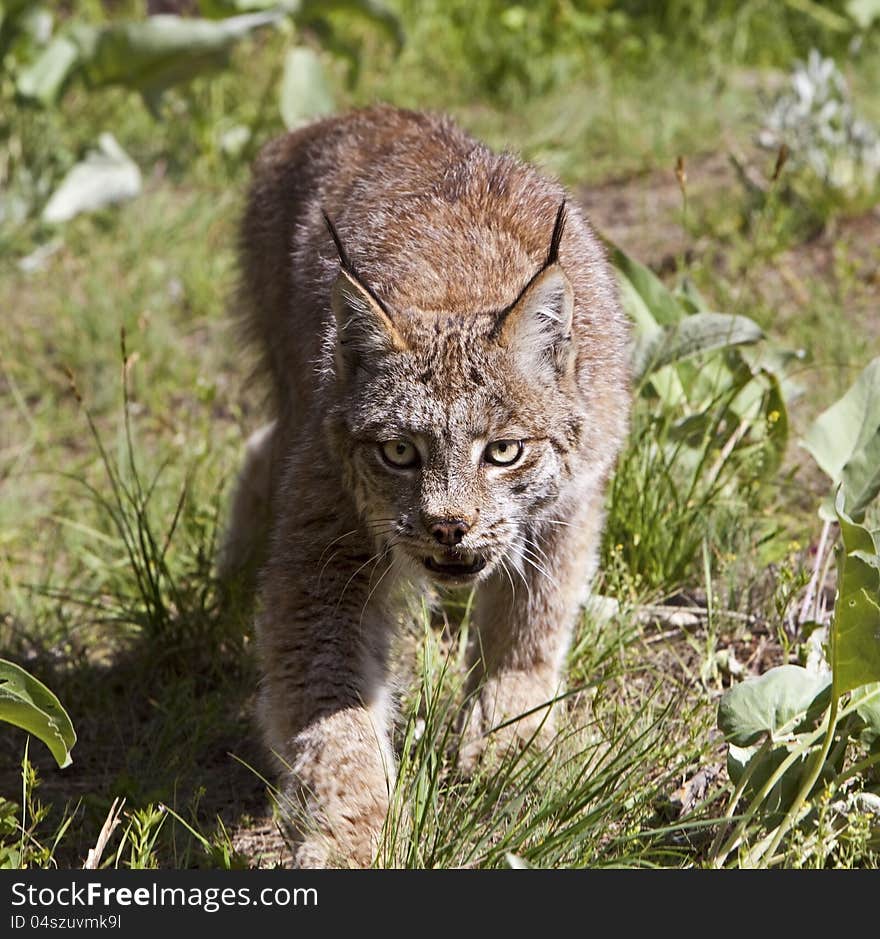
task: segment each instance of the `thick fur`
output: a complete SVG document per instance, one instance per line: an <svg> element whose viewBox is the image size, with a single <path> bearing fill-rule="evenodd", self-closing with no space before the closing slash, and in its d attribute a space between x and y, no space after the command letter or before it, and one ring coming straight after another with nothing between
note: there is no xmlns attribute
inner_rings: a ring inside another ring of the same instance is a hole
<svg viewBox="0 0 880 939"><path fill-rule="evenodd" d="M261 716L268 743L284 763L284 789L296 810L297 863L303 866L371 864L395 777L389 730L388 649L408 591L450 581L428 561L481 559L485 567L457 580L478 590L469 708L462 720L463 762L473 767L490 743L506 748L553 728L553 709L539 707L557 697L573 625L594 573L606 483L625 433L629 408L626 325L599 240L561 186L509 154L495 154L442 117L379 107L319 122L271 142L259 156L241 230L242 283L237 306L272 384L275 423L252 441L233 505L223 560L227 574L258 550L261 525L271 530L259 587L257 633L263 671ZM390 465L381 448L390 441L417 458L411 467ZM500 452L522 451L513 465L497 465L486 457L493 441L511 441ZM530 710L529 716L489 735L494 726Z"/></svg>

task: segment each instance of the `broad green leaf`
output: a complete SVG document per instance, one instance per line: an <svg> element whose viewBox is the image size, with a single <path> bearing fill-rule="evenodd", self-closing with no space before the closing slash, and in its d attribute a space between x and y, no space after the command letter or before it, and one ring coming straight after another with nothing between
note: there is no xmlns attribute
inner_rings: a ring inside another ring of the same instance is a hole
<svg viewBox="0 0 880 939"><path fill-rule="evenodd" d="M865 725L859 737L864 744L874 749L880 740L880 683L873 683L861 687L853 692L852 700L856 705L856 712Z"/></svg>
<svg viewBox="0 0 880 939"><path fill-rule="evenodd" d="M99 149L89 154L85 160L75 165L67 174L42 211L42 221L49 223L59 223L64 222L83 212L94 211L108 205L137 197L141 190L141 175L137 166L122 149L110 133L104 133L99 139Z"/></svg>
<svg viewBox="0 0 880 939"><path fill-rule="evenodd" d="M244 37L257 29L277 22L285 16L284 10L274 9L220 20L208 20L158 14L136 22L115 22L100 26L76 23L54 40L23 77L24 84L19 90L26 96L50 103L73 74L81 73L92 86L118 84L140 91L149 98L156 99L164 89L225 65L231 48Z"/></svg>
<svg viewBox="0 0 880 939"><path fill-rule="evenodd" d="M623 276L619 276L618 280L621 302L623 307L633 322L637 335L650 335L660 331L660 326L639 292L630 281Z"/></svg>
<svg viewBox="0 0 880 939"><path fill-rule="evenodd" d="M865 368L848 391L816 419L808 430L802 443L835 486L842 483L846 496L846 512L855 518L860 518L866 507L880 492L880 356ZM833 506L829 503L823 506L822 514L825 519L834 520Z"/></svg>
<svg viewBox="0 0 880 939"><path fill-rule="evenodd" d="M827 694L830 678L816 675L797 665L783 665L771 669L759 677L747 680L730 688L720 699L718 711L718 725L728 742L738 747L748 747L757 743L768 734L774 739L780 734L791 734L799 723L827 704Z"/></svg>
<svg viewBox="0 0 880 939"><path fill-rule="evenodd" d="M302 7L302 0L198 0L199 13L204 17L221 19L240 14L269 10L278 8L292 14L297 13Z"/></svg>
<svg viewBox="0 0 880 939"><path fill-rule="evenodd" d="M313 20L324 19L328 13L338 12L357 15L383 30L399 52L405 40L401 21L391 9L377 0L302 0L299 11L294 15L295 22L306 24Z"/></svg>
<svg viewBox="0 0 880 939"><path fill-rule="evenodd" d="M741 344L754 343L763 338L763 332L757 324L747 317L720 313L695 313L637 340L633 358L633 365L636 377L641 378L649 372L702 353L720 350Z"/></svg>
<svg viewBox="0 0 880 939"><path fill-rule="evenodd" d="M627 283L649 311L654 322L661 326L671 325L684 317L686 312L683 306L650 269L636 261L612 244L610 250L612 260L618 272L619 278ZM624 297L625 305L628 298Z"/></svg>
<svg viewBox="0 0 880 939"><path fill-rule="evenodd" d="M68 77L72 74L80 59L80 47L69 36L59 35L54 38L36 60L23 70L18 77L16 87L19 94L26 99L38 101L48 107L56 101Z"/></svg>
<svg viewBox="0 0 880 939"><path fill-rule="evenodd" d="M335 109L332 91L319 56L315 51L307 47L300 47L289 50L285 57L280 96L280 110L285 126L289 129L293 129L316 118L331 114Z"/></svg>
<svg viewBox="0 0 880 939"><path fill-rule="evenodd" d="M618 280L621 303L634 325L637 342L648 341L654 336L662 333L662 328L643 296L622 271L618 268ZM669 406L676 406L685 399L685 391L675 368L657 369L652 373L650 385L663 402ZM619 252L621 260L626 257Z"/></svg>
<svg viewBox="0 0 880 939"><path fill-rule="evenodd" d="M788 411L783 386L776 375L768 372L769 388L766 400L766 427L765 438L767 445L765 453L769 452L769 457L764 468L765 475L774 475L781 467L787 448L789 437L789 428Z"/></svg>
<svg viewBox="0 0 880 939"><path fill-rule="evenodd" d="M700 362L698 368L692 363L686 361L677 367L680 374L688 368L691 374L687 376L689 380L685 382L691 405L717 414L721 398L729 398L729 393L736 391L741 393L753 378L751 370L746 367L736 349L730 349L723 355L716 355Z"/></svg>
<svg viewBox="0 0 880 939"><path fill-rule="evenodd" d="M785 456L789 435L788 410L782 384L774 373L760 370L748 381L730 404L730 409L740 420L749 422L749 439L762 446L762 472L765 477L772 477L779 468Z"/></svg>
<svg viewBox="0 0 880 939"><path fill-rule="evenodd" d="M670 366L651 373L645 387L650 387L667 407L676 407L687 401L687 397L683 383L675 367Z"/></svg>
<svg viewBox="0 0 880 939"><path fill-rule="evenodd" d="M227 18L220 21L201 20L168 15L157 15L140 22L114 23L94 32L87 42L84 36L81 45L86 51L84 55L84 72L90 82L97 85L117 83L154 95L169 87L225 65L228 53L237 42L255 30L278 21L284 15L277 10Z"/></svg>
<svg viewBox="0 0 880 939"><path fill-rule="evenodd" d="M686 360L697 353L733 349L745 342L754 342L763 337L760 328L749 319L705 311L705 302L693 286L686 282L678 295L669 290L650 270L608 242L608 249L616 268L621 302L633 323L635 336L633 359L636 377L648 378L647 386L668 406L675 407L685 404L694 409L702 409L705 397L713 399L730 386L733 379L730 368L720 356L698 368Z"/></svg>
<svg viewBox="0 0 880 939"><path fill-rule="evenodd" d="M837 496L836 511L841 530L843 544L840 556L838 590L831 633L831 663L834 682L834 694L839 695L871 683L880 681L880 566L877 562L877 546L870 531L854 521L844 510L844 498L841 490Z"/></svg>
<svg viewBox="0 0 880 939"><path fill-rule="evenodd" d="M717 442L719 452L727 452L723 447L728 440L754 447L767 477L780 465L788 440L786 387L774 368L782 369L781 362L771 358L765 368L752 346L764 338L761 328L750 318L710 311L696 288L687 279L677 293L670 292L651 271L611 244L607 247L616 267L622 304L634 324L633 371L637 380L642 379L641 393L657 396L665 407L684 412L674 437L698 449L707 444L701 429L711 433L715 423L702 419L701 415L724 413L724 421L717 422L717 428L725 428ZM715 353L695 362L696 355Z"/></svg>
<svg viewBox="0 0 880 939"><path fill-rule="evenodd" d="M377 0L199 0L199 10L204 17L223 18L237 14L268 10L279 10L290 16L296 24L311 27L319 21L324 21L327 13L340 12L361 17L384 31L399 50L405 40L400 19L390 8Z"/></svg>
<svg viewBox="0 0 880 939"><path fill-rule="evenodd" d="M76 741L76 735L68 715L57 698L46 686L15 663L0 659L0 719L19 727L32 734L46 744L60 767L64 768L72 762L70 753Z"/></svg>

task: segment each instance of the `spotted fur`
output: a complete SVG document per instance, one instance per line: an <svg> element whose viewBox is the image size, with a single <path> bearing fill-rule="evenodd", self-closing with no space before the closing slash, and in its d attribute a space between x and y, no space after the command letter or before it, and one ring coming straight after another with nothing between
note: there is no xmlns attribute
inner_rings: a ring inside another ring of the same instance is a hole
<svg viewBox="0 0 880 939"><path fill-rule="evenodd" d="M552 709L539 709L557 695L575 617L594 573L604 488L626 430L628 413L627 332L603 250L590 225L560 185L509 154L495 154L444 117L378 107L315 123L270 143L258 158L241 230L239 312L271 385L275 422L251 442L235 499L221 565L228 574L257 551L263 526L270 531L259 583L257 633L263 670L261 716L268 743L284 763L284 787L298 813L296 862L302 866L370 864L395 778L389 732L388 649L407 594L440 583L475 586L478 639L473 650L469 701L461 723L465 769L484 757L488 741L513 746L552 726ZM391 466L381 447L390 441L418 459L412 467ZM490 463L488 444L506 440L503 453L522 453L509 467ZM495 725L529 711L529 716L487 735Z"/></svg>

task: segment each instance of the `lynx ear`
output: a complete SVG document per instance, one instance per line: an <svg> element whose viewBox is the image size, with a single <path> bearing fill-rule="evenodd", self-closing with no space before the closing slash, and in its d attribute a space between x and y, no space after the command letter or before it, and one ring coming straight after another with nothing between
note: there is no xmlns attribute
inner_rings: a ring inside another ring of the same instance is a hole
<svg viewBox="0 0 880 939"><path fill-rule="evenodd" d="M336 321L336 358L340 375L351 373L359 366L378 356L403 351L407 348L405 343L383 308L365 287L343 268L332 285L331 304Z"/></svg>
<svg viewBox="0 0 880 939"><path fill-rule="evenodd" d="M524 372L546 372L549 367L561 374L568 374L573 363L574 352L571 337L574 297L572 286L561 267L554 263L547 267L534 278L511 308L504 313L497 334L498 342L513 352Z"/></svg>

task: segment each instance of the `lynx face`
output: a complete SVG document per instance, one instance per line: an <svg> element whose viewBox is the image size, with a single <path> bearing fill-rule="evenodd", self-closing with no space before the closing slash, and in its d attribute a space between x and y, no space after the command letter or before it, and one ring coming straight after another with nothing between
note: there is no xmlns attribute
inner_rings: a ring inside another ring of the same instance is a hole
<svg viewBox="0 0 880 939"><path fill-rule="evenodd" d="M579 441L583 405L573 383L571 339L572 293L567 277L551 256L547 262L505 311L465 315L387 311L344 267L335 286L333 304L337 322L336 376L344 391L339 412L344 426L340 452L361 515L375 540L412 574L427 575L439 582L464 583L484 577L501 564L520 568L528 531L549 510L570 472L568 457Z"/></svg>
<svg viewBox="0 0 880 939"><path fill-rule="evenodd" d="M373 534L412 569L441 581L466 581L487 575L507 555L516 562L527 523L554 501L564 471L565 450L549 417L560 410L562 393L552 385L520 407L516 394L523 380L515 374L504 375L510 364L506 355L484 343L460 367L422 383L418 376L426 371L423 354L404 355L360 382L350 417L351 448L350 469L361 512ZM479 385L469 375L481 374Z"/></svg>

